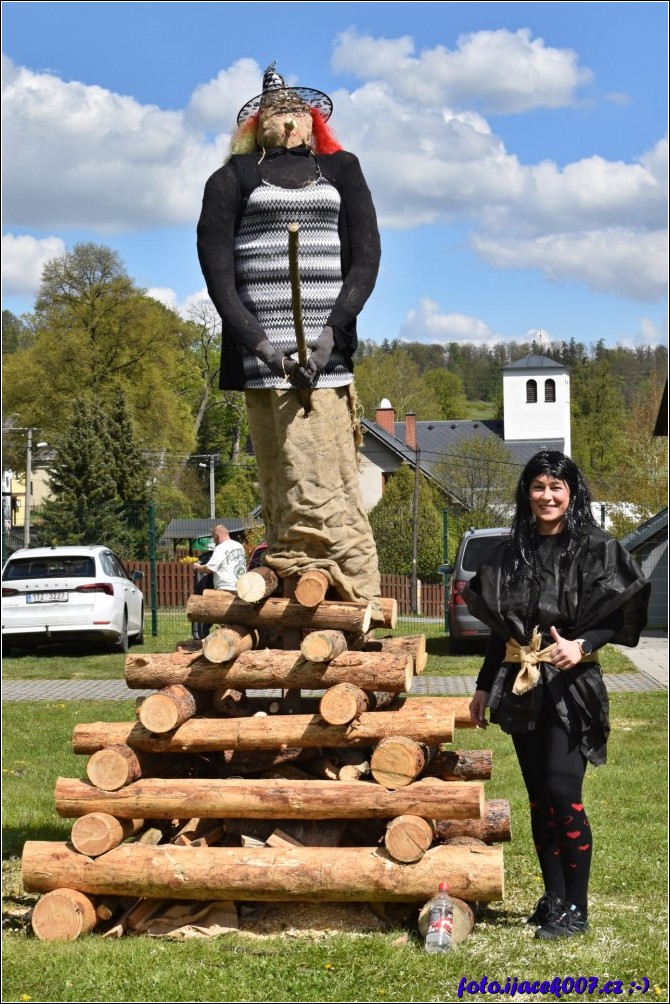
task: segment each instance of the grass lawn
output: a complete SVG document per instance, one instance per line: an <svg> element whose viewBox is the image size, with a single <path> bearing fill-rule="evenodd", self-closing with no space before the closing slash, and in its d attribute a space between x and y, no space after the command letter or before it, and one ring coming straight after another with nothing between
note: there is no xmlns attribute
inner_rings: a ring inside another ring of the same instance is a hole
<svg viewBox="0 0 670 1004"><path fill-rule="evenodd" d="M505 847L506 897L483 911L470 938L446 956L427 956L415 938L403 939L400 929L371 935L253 938L236 933L208 942L170 943L142 936L107 941L92 933L69 945L38 942L15 920L3 921L4 1001L455 1001L461 977L504 981L509 976L533 981L579 976L622 981L622 995L634 1000L643 995L634 988L646 977L651 985L644 999L667 1001L667 903L666 804L667 776L666 695L660 692L611 694L613 728L608 766L588 771L584 795L595 837L591 900L591 933L559 944L538 943L524 920L541 891L530 835L525 795L509 738L496 729L458 731L458 748L485 746L493 750L494 774L486 786L488 798L509 797L512 809L513 841ZM6 905L14 911L37 898L21 890L18 860L25 839L66 840L71 823L55 816L52 791L58 775L83 777L83 760L69 750L73 725L92 720L132 720L134 702L38 702L7 702L4 707L4 860ZM556 994L517 994L527 1001L557 1000ZM561 1000L583 1000L586 994L564 993Z"/></svg>

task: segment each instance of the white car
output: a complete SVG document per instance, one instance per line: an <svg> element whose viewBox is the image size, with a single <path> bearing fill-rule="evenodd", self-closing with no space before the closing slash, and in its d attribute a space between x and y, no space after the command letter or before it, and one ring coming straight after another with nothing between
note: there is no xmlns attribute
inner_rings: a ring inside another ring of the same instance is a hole
<svg viewBox="0 0 670 1004"><path fill-rule="evenodd" d="M74 638L100 638L112 642L117 650L126 653L131 639L140 644L143 639L144 601L138 584L144 573L136 572L129 576L120 560L110 549L100 544L21 549L9 556L2 573L2 642L5 653L14 643L26 644Z"/></svg>

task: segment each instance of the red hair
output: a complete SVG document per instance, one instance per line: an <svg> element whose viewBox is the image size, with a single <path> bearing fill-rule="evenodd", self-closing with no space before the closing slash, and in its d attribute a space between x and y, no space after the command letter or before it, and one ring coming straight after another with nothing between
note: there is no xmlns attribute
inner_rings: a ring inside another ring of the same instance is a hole
<svg viewBox="0 0 670 1004"><path fill-rule="evenodd" d="M313 145L315 153L326 154L334 153L343 149L332 133L322 115L316 108L310 109L313 125Z"/></svg>

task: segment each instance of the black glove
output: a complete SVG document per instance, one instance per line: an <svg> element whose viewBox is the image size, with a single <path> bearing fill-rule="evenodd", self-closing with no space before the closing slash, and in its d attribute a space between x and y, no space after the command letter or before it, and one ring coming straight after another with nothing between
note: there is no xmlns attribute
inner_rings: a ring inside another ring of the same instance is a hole
<svg viewBox="0 0 670 1004"><path fill-rule="evenodd" d="M286 376L282 363L282 356L276 351L268 340L264 338L253 350L254 354L263 362L265 363L274 375L284 378Z"/></svg>
<svg viewBox="0 0 670 1004"><path fill-rule="evenodd" d="M314 384L319 374L325 367L329 359L333 349L334 341L334 333L332 327L325 325L306 363L305 370L309 374L312 385Z"/></svg>
<svg viewBox="0 0 670 1004"><path fill-rule="evenodd" d="M312 383L312 376L297 361L289 357L284 357L283 364L286 378L292 385L298 389L307 389L311 387Z"/></svg>

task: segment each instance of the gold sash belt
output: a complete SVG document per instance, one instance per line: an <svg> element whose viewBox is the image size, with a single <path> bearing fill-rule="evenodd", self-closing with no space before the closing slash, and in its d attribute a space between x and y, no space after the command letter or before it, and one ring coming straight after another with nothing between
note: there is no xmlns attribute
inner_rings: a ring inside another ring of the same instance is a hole
<svg viewBox="0 0 670 1004"><path fill-rule="evenodd" d="M555 646L554 643L543 648L539 648L543 642L537 626L528 645L520 645L514 638L507 641L504 661L508 663L520 663L520 669L515 679L512 690L515 695L522 695L536 686L539 679L539 663L551 663L551 658ZM599 663L598 656L596 652L581 657L581 662Z"/></svg>

